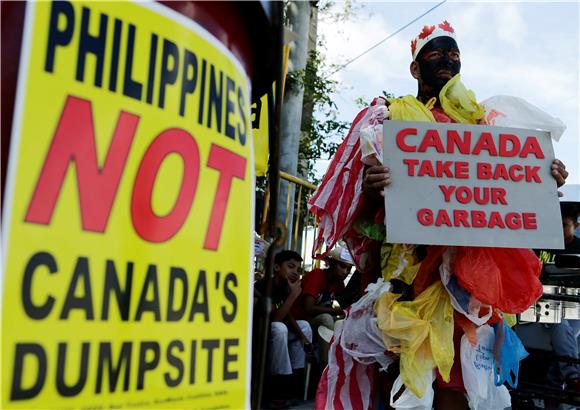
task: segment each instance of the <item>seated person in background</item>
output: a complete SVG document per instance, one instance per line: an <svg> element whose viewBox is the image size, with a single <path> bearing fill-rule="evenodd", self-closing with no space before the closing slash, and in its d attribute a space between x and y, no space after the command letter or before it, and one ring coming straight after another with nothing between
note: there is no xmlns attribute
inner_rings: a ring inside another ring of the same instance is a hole
<svg viewBox="0 0 580 410"><path fill-rule="evenodd" d="M580 226L578 219L580 212L579 204L567 202L562 202L561 207L565 249L551 250L543 250L539 251L539 256L543 263L553 263L554 259L557 254L580 254L580 238L574 235L574 230ZM580 359L578 340L578 336L580 332L580 321L576 320L568 320L564 319L561 323L551 325L551 342L553 350L556 355L570 357L576 359ZM580 366L575 364L560 362L558 364L551 367L547 376L548 385L561 388L564 383L568 390L580 392Z"/></svg>
<svg viewBox="0 0 580 410"><path fill-rule="evenodd" d="M269 340L271 385L272 405L283 405L286 398L299 392L307 353L312 352L312 331L308 322L304 320L295 320L290 312L301 292L301 287L299 271L302 261L301 255L288 249L277 253L274 259L274 275L271 296L272 304L271 317L271 335ZM260 294L265 295L265 278L256 284L256 289Z"/></svg>
<svg viewBox="0 0 580 410"><path fill-rule="evenodd" d="M302 281L302 294L292 310L297 318L306 319L310 322L312 329L328 342L334 328L336 320L344 318L344 312L335 299L345 290L344 280L348 275L354 263L346 247L337 246L329 252L325 261L329 267L325 269L317 268L305 275ZM321 360L324 365L327 361L327 346L321 343Z"/></svg>

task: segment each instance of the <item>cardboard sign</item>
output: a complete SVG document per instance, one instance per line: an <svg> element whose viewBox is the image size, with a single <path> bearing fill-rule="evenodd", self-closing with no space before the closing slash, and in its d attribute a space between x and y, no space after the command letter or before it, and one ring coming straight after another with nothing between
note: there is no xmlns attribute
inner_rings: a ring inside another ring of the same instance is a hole
<svg viewBox="0 0 580 410"><path fill-rule="evenodd" d="M383 163L391 169L392 182L385 190L387 241L394 243L459 245L524 248L563 248L563 237L556 183L550 172L554 154L549 134L543 131L474 125L394 121L385 121L383 125Z"/></svg>
<svg viewBox="0 0 580 410"><path fill-rule="evenodd" d="M191 20L156 3L102 2L32 2L27 4L4 217L2 369L2 408L249 408L250 373L250 301L252 286L254 184L248 79L241 65L222 44Z"/></svg>

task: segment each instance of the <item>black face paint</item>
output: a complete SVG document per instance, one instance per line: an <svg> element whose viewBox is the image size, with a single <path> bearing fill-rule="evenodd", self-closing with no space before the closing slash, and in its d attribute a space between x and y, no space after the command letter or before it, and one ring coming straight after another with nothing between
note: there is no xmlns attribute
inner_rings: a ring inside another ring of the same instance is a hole
<svg viewBox="0 0 580 410"><path fill-rule="evenodd" d="M457 44L454 39L447 37L437 37L426 44L419 53L416 59L420 69L421 80L426 85L438 91L454 76L460 72L461 64L459 57L459 52Z"/></svg>

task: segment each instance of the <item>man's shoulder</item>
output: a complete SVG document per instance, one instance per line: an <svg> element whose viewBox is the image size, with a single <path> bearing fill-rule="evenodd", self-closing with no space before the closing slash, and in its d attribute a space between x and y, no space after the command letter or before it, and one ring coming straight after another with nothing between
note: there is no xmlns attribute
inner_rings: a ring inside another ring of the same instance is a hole
<svg viewBox="0 0 580 410"><path fill-rule="evenodd" d="M312 269L307 275L317 275L324 274L324 269L320 268L314 268L316 269Z"/></svg>
<svg viewBox="0 0 580 410"><path fill-rule="evenodd" d="M272 277L271 293L272 297L278 296L282 296L288 293L288 288L285 283L277 284L275 279ZM265 294L267 283L267 278L264 277L256 282L254 286L261 294Z"/></svg>
<svg viewBox="0 0 580 410"><path fill-rule="evenodd" d="M267 279L265 276L254 283L254 288L261 292L265 291Z"/></svg>
<svg viewBox="0 0 580 410"><path fill-rule="evenodd" d="M318 268L316 268L305 275L302 281L302 289L303 293L308 294L314 295L318 293L320 289L323 285L325 281L325 270Z"/></svg>
<svg viewBox="0 0 580 410"><path fill-rule="evenodd" d="M309 272L304 276L303 281L307 281L318 280L321 278L325 277L325 270L321 268L315 268Z"/></svg>
<svg viewBox="0 0 580 410"><path fill-rule="evenodd" d="M577 254L580 254L580 237L574 236L574 238L570 246L568 247L567 247L566 251L569 252Z"/></svg>

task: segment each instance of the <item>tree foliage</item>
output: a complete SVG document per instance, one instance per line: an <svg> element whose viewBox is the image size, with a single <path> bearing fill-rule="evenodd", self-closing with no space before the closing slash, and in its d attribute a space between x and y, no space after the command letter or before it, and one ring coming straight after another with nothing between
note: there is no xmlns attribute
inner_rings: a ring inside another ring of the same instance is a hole
<svg viewBox="0 0 580 410"><path fill-rule="evenodd" d="M298 86L304 86L303 117L301 126L302 136L299 147L298 172L301 176L316 184L320 182L316 176L315 165L318 160L331 158L348 131L349 123L338 119L338 108L332 97L337 93L339 84L336 80L330 79L330 75L341 64L333 65L328 64L325 58L326 41L323 36L318 36L316 50L310 50L305 69L288 74L286 81L288 90ZM361 6L353 1L349 0L338 2L331 0L325 0L317 2L319 22L323 20L333 22L339 31L344 22L355 17ZM286 6L291 7L291 1Z"/></svg>

